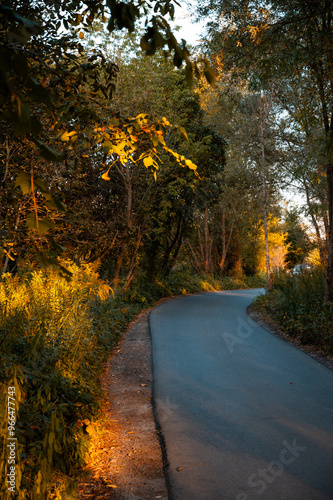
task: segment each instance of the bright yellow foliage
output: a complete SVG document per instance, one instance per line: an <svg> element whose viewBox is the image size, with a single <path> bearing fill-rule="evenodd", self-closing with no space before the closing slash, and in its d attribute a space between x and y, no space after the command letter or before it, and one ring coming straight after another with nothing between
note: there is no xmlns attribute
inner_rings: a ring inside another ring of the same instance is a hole
<svg viewBox="0 0 333 500"><path fill-rule="evenodd" d="M285 260L288 250L288 244L286 244L287 233L281 231L279 227L279 219L271 217L268 222L268 235L270 259L270 265L272 271L286 267L285 266ZM264 229L263 226L260 230L258 258L258 271L264 273L266 272L266 257L265 242Z"/></svg>
<svg viewBox="0 0 333 500"><path fill-rule="evenodd" d="M113 161L119 161L123 164L130 162L136 164L143 161L144 166L150 169L156 179L156 173L161 162L159 156L160 152L164 151L173 156L181 166L196 171L197 167L192 161L179 154L166 146L165 137L166 133L172 128L177 129L188 139L185 128L173 125L164 117L160 120L152 118L149 114L142 113L133 118L122 120L113 116L104 126L89 127L89 129L81 129L73 131L62 130L57 137L66 142L70 141L72 147L74 142L82 143L88 149L93 149L93 146L99 145L99 147L107 156L111 156ZM140 155L136 155L139 141L144 147L144 152ZM110 180L108 172L104 172L102 176L103 180Z"/></svg>

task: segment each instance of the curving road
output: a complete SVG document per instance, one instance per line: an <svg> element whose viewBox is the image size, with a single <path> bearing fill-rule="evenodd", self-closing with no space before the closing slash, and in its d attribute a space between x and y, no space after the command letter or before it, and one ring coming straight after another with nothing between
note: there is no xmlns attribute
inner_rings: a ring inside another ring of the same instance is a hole
<svg viewBox="0 0 333 500"><path fill-rule="evenodd" d="M179 298L164 303L153 310L149 316L152 345L155 409L164 439L169 466L167 475L170 489L170 500L333 500L333 372L293 346L265 330L247 316L246 310L261 289L209 293Z"/></svg>

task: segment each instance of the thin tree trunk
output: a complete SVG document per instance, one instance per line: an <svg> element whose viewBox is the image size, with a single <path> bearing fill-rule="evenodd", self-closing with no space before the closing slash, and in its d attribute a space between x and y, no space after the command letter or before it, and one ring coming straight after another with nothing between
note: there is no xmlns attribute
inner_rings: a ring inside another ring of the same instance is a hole
<svg viewBox="0 0 333 500"><path fill-rule="evenodd" d="M189 242L188 244L190 249L194 260L194 265L198 271L198 272L202 272L202 266L199 261L199 260L196 255L192 246Z"/></svg>
<svg viewBox="0 0 333 500"><path fill-rule="evenodd" d="M8 268L9 260L14 260L12 256L11 257L12 249L10 249L7 253L3 267L1 274L2 275L6 273ZM18 212L15 224L14 231L16 232L18 229L20 218L21 211L24 204L23 200L18 208ZM15 241L15 236L14 239Z"/></svg>
<svg viewBox="0 0 333 500"><path fill-rule="evenodd" d="M135 270L137 266L136 260L136 256L137 256L139 250L142 237L140 230L139 231L137 237L135 248L131 258L131 260L128 273L126 279L126 283L124 287L124 291L128 290L129 286L133 279L135 275Z"/></svg>
<svg viewBox="0 0 333 500"><path fill-rule="evenodd" d="M267 197L267 181L265 144L265 126L271 107L271 100L267 103L267 107L265 110L264 102L264 98L262 95L260 98L260 134L261 152L262 174L263 213L264 223L265 251L266 249L266 262L267 282L268 290L272 289L271 271L270 264L269 242L268 237L268 220Z"/></svg>
<svg viewBox="0 0 333 500"><path fill-rule="evenodd" d="M234 227L234 219L232 222L227 243L226 240L225 219L225 213L223 210L222 222L223 226L222 243L223 248L222 249L222 255L219 264L219 274L222 275L222 272L224 267L228 249L230 244L233 231Z"/></svg>
<svg viewBox="0 0 333 500"><path fill-rule="evenodd" d="M202 266L204 270L204 263L205 259L204 248L202 242L201 234L200 229L200 224L199 217L197 217L198 238L200 253L201 260L202 262Z"/></svg>
<svg viewBox="0 0 333 500"><path fill-rule="evenodd" d="M317 240L317 244L319 249L320 257L320 261L322 265L326 264L326 260L327 255L325 242L322 239L322 238L318 222L315 216L311 207L311 203L310 198L308 185L305 179L303 179L303 185L304 185L307 202L309 213L312 221L313 227L314 225Z"/></svg>
<svg viewBox="0 0 333 500"><path fill-rule="evenodd" d="M177 248L177 246L182 238L182 227L181 229L182 223L182 215L180 215L179 218L176 232L174 237L173 240L169 246L165 249L163 262L162 267L163 270L165 275L168 274L170 266L168 263L170 259L171 252L172 252L174 248Z"/></svg>
<svg viewBox="0 0 333 500"><path fill-rule="evenodd" d="M113 287L116 288L119 282L120 271L122 264L123 259L125 251L125 246L124 241L118 255L117 261L116 262L116 266L113 278Z"/></svg>
<svg viewBox="0 0 333 500"><path fill-rule="evenodd" d="M122 265L123 259L127 248L128 236L128 229L125 229L121 242L121 247L117 258L115 270L113 278L113 287L116 288L119 282L120 272Z"/></svg>
<svg viewBox="0 0 333 500"><path fill-rule="evenodd" d="M327 166L328 197L329 218L328 245L328 259L326 277L326 281L324 301L326 305L327 304L333 303L333 164L329 163Z"/></svg>
<svg viewBox="0 0 333 500"><path fill-rule="evenodd" d="M181 249L183 241L183 237L181 233L176 247L174 253L172 257L169 265L167 269L166 268L165 276L167 276L170 272L175 264Z"/></svg>
<svg viewBox="0 0 333 500"><path fill-rule="evenodd" d="M210 261L210 240L208 222L208 207L206 207L205 210L204 234L204 270L205 274L208 274Z"/></svg>

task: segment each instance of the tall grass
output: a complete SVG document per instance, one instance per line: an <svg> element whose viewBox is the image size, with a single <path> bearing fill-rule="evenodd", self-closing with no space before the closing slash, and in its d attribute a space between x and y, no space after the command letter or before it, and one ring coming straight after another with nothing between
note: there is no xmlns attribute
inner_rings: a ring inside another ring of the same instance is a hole
<svg viewBox="0 0 333 500"><path fill-rule="evenodd" d="M15 433L17 442L16 488L18 492L17 498L37 500L44 498L47 488L49 496L53 493L48 486L53 482L59 484L53 491L54 495L62 489L70 491L75 489L75 475L84 464L87 447L87 436L83 420L91 420L98 409L98 400L101 394L96 378L103 361L114 345L129 318L129 314L119 313L119 303L113 300L110 288L98 278L97 266L83 264L79 267L69 261L63 263L72 274L71 280L67 280L56 271L42 270L34 272L22 279L8 274L3 277L0 288L0 341L1 427L0 431L1 451L0 476L6 478L9 464L6 458L6 440L8 436L7 387L14 387L17 407ZM1 487L1 498L11 498L5 481ZM53 481L54 477L60 475L62 480Z"/></svg>
<svg viewBox="0 0 333 500"><path fill-rule="evenodd" d="M304 271L300 274L294 275L283 272L274 276L274 281L273 290L268 294L257 299L255 306L267 312L271 315L282 325L286 332L297 338L304 344L312 345L328 354L333 354L333 321L332 308L324 304L325 271L319 267L311 271Z"/></svg>

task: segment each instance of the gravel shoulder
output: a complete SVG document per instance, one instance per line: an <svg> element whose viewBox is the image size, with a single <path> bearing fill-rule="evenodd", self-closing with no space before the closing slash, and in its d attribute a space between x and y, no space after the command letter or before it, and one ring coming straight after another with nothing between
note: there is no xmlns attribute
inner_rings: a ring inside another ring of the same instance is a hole
<svg viewBox="0 0 333 500"><path fill-rule="evenodd" d="M155 425L152 403L152 381L151 348L148 321L148 311L139 317L123 336L119 345L107 364L102 380L103 387L106 392L108 402L104 409L104 418L92 440L88 470L89 476L79 484L80 499L140 500L149 499L168 500L168 495L163 468L163 461L158 431Z"/></svg>

